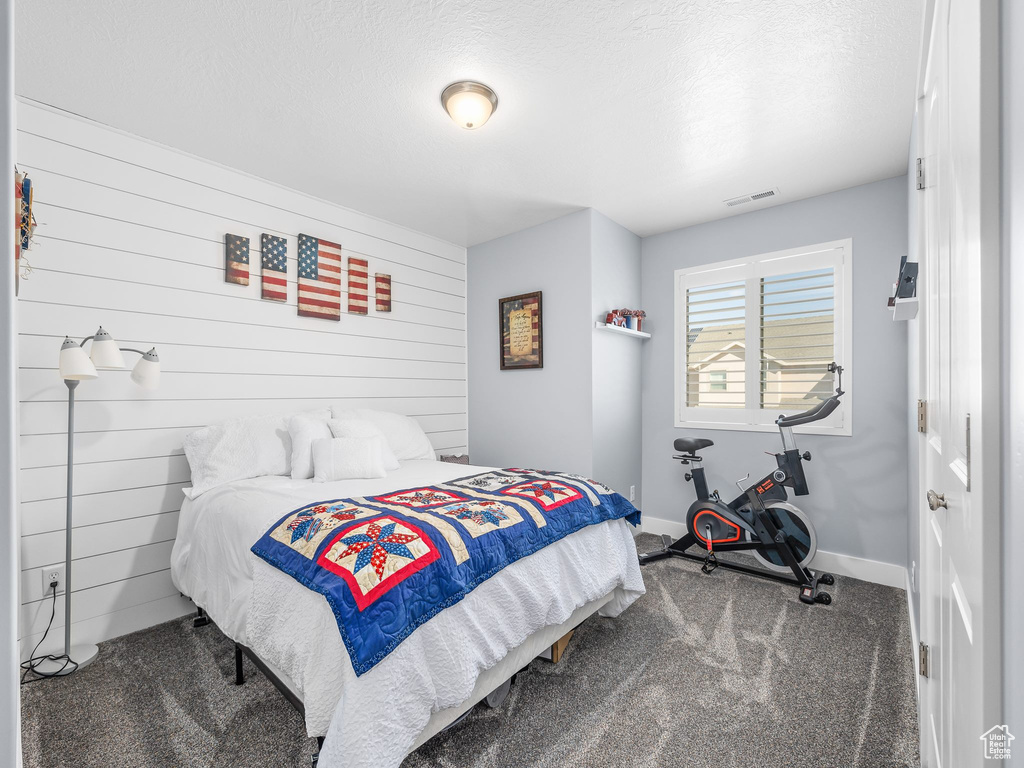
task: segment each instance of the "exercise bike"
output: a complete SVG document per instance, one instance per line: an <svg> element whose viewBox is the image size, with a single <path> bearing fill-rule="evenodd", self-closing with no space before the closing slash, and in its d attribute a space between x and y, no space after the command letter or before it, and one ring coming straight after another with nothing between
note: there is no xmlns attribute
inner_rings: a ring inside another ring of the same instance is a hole
<svg viewBox="0 0 1024 768"><path fill-rule="evenodd" d="M800 601L809 604L831 604L831 594L819 589L819 585L834 585L834 575L811 571L808 566L816 551L816 537L812 523L805 513L788 501L787 486L798 497L809 493L802 462L812 460L809 452L799 453L791 428L823 420L838 407L842 394L842 367L833 362L827 368L839 378L835 394L807 411L793 416L780 416L776 421L782 438L783 452L775 454L778 468L749 487L743 488L750 474L736 483L743 493L727 504L722 502L717 490L709 494L700 451L715 444L710 439L690 437L676 438L673 448L680 453L673 457L684 465L694 465L684 478L694 482L697 499L688 510L685 535L672 543L666 535L663 549L639 555L641 565L669 557L681 557L702 562L703 573L710 574L717 566L798 586ZM763 568L717 559L718 552L748 551ZM687 551L695 545L704 550L704 554Z"/></svg>

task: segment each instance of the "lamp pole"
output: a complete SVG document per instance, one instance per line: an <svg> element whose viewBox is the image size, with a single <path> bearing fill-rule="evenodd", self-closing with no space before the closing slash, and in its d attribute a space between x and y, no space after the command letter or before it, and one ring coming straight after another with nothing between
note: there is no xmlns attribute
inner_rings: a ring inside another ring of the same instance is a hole
<svg viewBox="0 0 1024 768"><path fill-rule="evenodd" d="M65 652L70 658L71 650L71 617L72 613L71 604L72 590L72 529L73 492L74 452L74 437L75 391L80 381L65 379L69 394L68 407L67 485L66 496L66 559L64 579L65 607Z"/></svg>

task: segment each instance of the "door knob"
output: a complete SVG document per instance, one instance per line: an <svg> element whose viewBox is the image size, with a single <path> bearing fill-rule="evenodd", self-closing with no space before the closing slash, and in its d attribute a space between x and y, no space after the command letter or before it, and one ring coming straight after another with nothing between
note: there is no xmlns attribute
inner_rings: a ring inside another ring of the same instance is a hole
<svg viewBox="0 0 1024 768"><path fill-rule="evenodd" d="M929 507L933 512L940 508L948 508L948 506L944 494L939 494L932 490L927 491L927 502Z"/></svg>

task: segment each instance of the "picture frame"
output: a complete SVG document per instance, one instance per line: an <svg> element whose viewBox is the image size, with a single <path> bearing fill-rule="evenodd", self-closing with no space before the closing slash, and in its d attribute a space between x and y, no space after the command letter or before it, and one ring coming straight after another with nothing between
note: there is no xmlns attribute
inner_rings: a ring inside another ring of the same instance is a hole
<svg viewBox="0 0 1024 768"><path fill-rule="evenodd" d="M536 369L543 368L542 291L537 291L499 299L499 346L501 370Z"/></svg>

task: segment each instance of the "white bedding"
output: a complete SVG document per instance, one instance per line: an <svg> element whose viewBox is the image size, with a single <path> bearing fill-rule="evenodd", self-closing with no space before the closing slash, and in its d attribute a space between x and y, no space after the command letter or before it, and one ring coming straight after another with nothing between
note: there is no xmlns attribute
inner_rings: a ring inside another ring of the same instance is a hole
<svg viewBox="0 0 1024 768"><path fill-rule="evenodd" d="M612 600L600 610L602 615L616 616L644 592L632 534L621 519L589 526L507 567L415 631L394 652L361 677L356 677L327 600L253 555L248 549L275 521L294 508L316 500L371 495L407 487L440 483L488 469L430 461L407 461L384 479L317 483L277 476L240 481L219 487L183 504L172 559L172 576L177 587L207 611L226 635L254 650L293 683L305 702L307 733L326 736L320 766L398 766L425 727L432 712L457 706L468 699L478 676L542 627L566 621L576 608L612 593Z"/></svg>

